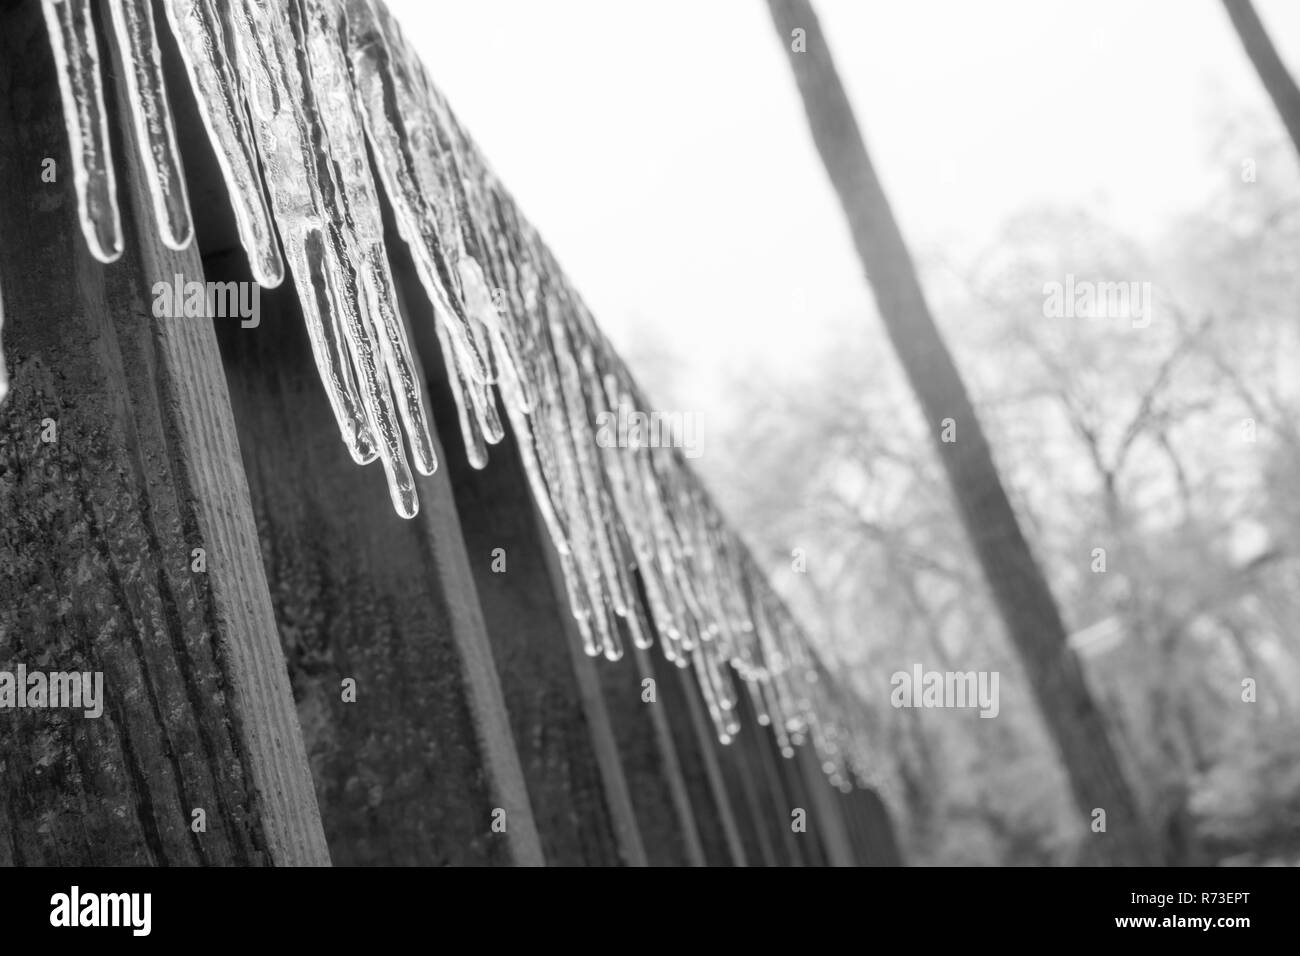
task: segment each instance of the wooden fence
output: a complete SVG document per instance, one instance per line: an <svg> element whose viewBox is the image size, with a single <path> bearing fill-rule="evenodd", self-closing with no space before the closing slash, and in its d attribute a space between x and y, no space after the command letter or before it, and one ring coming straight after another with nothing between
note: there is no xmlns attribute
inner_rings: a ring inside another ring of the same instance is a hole
<svg viewBox="0 0 1300 956"><path fill-rule="evenodd" d="M886 811L873 790L832 788L809 742L788 758L740 692L740 734L721 745L694 674L638 648L616 663L584 654L553 549L510 434L480 471L469 466L459 439L440 442L438 472L417 478L421 510L409 521L395 515L379 470L357 468L343 446L316 374L296 296L286 287L262 292L260 324L153 318L150 289L156 276L251 279L193 102L172 93L198 238L185 252L159 242L134 159L118 170L125 254L111 266L92 258L81 235L56 74L38 3L0 1L0 272L11 395L0 409L0 668L103 673L104 713L97 720L54 708L0 710L0 863L195 865L856 865L900 862ZM435 422L458 419L412 263L392 236L393 264ZM131 137L122 83L110 82L110 132L116 144ZM492 566L498 548L509 558L506 574ZM53 158L56 181L41 178Z"/></svg>

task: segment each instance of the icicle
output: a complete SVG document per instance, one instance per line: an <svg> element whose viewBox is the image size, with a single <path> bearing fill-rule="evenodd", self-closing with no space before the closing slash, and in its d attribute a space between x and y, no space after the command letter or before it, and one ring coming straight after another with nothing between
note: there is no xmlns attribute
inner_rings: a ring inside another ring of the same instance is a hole
<svg viewBox="0 0 1300 956"><path fill-rule="evenodd" d="M640 652L657 640L666 661L692 671L720 741L729 742L740 731L738 697L748 695L759 725L769 725L786 757L800 744L812 747L831 784L843 787L873 779L869 727L862 708L835 683L677 449L619 446L595 441L596 415L650 407L537 232L522 216L433 84L391 16L377 0L163 0L209 137L212 141L254 276L264 286L282 282L286 261L293 275L318 370L349 453L359 464L381 459L397 513L412 516L418 505L404 437L416 471L429 474L437 467L419 381L385 247L377 174L429 302L469 462L479 469L507 432L496 403L498 390L531 492L559 557L566 595L585 653L621 658L625 634ZM119 256L122 243L90 0L43 0L70 136L82 229L95 256L107 262ZM148 0L109 0L114 34L122 54L150 195L164 242L181 247L191 231ZM0 363L0 402L9 387Z"/></svg>
<svg viewBox="0 0 1300 956"><path fill-rule="evenodd" d="M412 359L383 240L383 229L378 196L373 182L361 122L350 83L350 68L344 53L343 7L338 0L306 0L304 16L308 43L312 113L329 143L343 254L359 275L363 295L358 303L369 323L354 325L349 343L364 383L370 421L385 437L380 450L395 500L409 501L410 513L414 514L414 489L406 467L401 438L393 424L392 395L394 391L419 472L432 475L436 467L432 440L424 416L419 381ZM378 368L361 367L378 359Z"/></svg>
<svg viewBox="0 0 1300 956"><path fill-rule="evenodd" d="M396 215L399 232L410 247L418 274L441 326L455 347L446 360L464 364L468 379L486 381L488 364L475 342L468 317L457 303L455 263L442 260L458 245L449 238L456 232L440 163L433 152L436 137L428 111L420 108L408 56L401 39L393 30L383 31L378 9L368 0L348 0L349 35L348 54L353 67L352 77L365 130L379 166L380 177Z"/></svg>
<svg viewBox="0 0 1300 956"><path fill-rule="evenodd" d="M477 414L472 404L471 382L462 370L462 366L452 358L453 350L447 329L441 323L436 326L436 332L447 369L448 381L457 410L459 423L466 449L468 463L476 469L484 469L487 463L486 443Z"/></svg>
<svg viewBox="0 0 1300 956"><path fill-rule="evenodd" d="M124 65L127 94L132 105L131 114L144 175L160 236L165 245L176 250L187 248L193 236L187 192L170 110L163 82L161 56L156 37L151 0L109 0L110 19Z"/></svg>
<svg viewBox="0 0 1300 956"><path fill-rule="evenodd" d="M625 613L626 600L619 591L608 537L609 519L604 512L601 482L593 462L592 449L595 445L592 423L593 417L582 393L578 365L571 355L576 346L568 341L560 327L560 336L557 341L557 359L561 370L560 379L569 418L570 439L573 451L573 460L591 542L593 565L599 569L598 586L616 613Z"/></svg>
<svg viewBox="0 0 1300 956"><path fill-rule="evenodd" d="M310 126L303 109L304 93L285 10L267 0L243 0L230 6L238 59L246 86L256 142L266 176L275 218L298 292L316 364L345 444L356 463L365 464L379 456L357 388L339 313L344 306L337 297L346 284L334 273L339 264L326 233L330 219L324 207L317 155Z"/></svg>
<svg viewBox="0 0 1300 956"><path fill-rule="evenodd" d="M480 430L488 444L498 444L503 440L505 432L499 417L493 392L487 383L466 379L466 388Z"/></svg>
<svg viewBox="0 0 1300 956"><path fill-rule="evenodd" d="M759 681L759 675L754 675L753 679L747 679L745 685L755 711L757 723L761 726L768 726L772 722L768 713Z"/></svg>
<svg viewBox="0 0 1300 956"><path fill-rule="evenodd" d="M550 498L554 512L559 516L564 528L568 530L569 522L562 503L563 482L556 443L560 435L549 428L552 409L559 399L552 360L548 351L549 335L542 317L543 306L540 279L527 255L527 245L521 245L521 291L523 298L527 350L524 361L531 374L524 377L533 382L532 417L542 427L534 429L536 456L545 486L551 490Z"/></svg>
<svg viewBox="0 0 1300 956"><path fill-rule="evenodd" d="M418 471L425 475L434 475L437 465L432 436L424 413L421 387L405 332L405 325L397 310L397 299L389 271L387 258L382 248L375 246L366 252L367 267L363 272L366 282L368 313L373 322L372 334L380 343L388 376L400 401L400 411Z"/></svg>
<svg viewBox="0 0 1300 956"><path fill-rule="evenodd" d="M246 253L254 280L266 288L279 286L284 279L284 269L266 201L239 84L222 23L209 0L166 0L167 17L195 94L195 100L230 198L240 239Z"/></svg>
<svg viewBox="0 0 1300 956"><path fill-rule="evenodd" d="M413 517L418 507L413 479L398 430L388 371L382 361L383 349L374 338L374 326L361 290L366 263L357 221L358 206L352 190L361 188L355 181L349 182L339 169L340 157L354 173L356 161L347 162L347 148L334 143L330 135L330 104L337 106L343 94L339 77L316 76L310 57L310 29L303 0L289 0L287 21L280 19L276 25L287 23L290 31L284 52L294 54L294 61L280 64L290 87L297 84L304 140L314 148L304 158L309 178L316 188L314 213L323 224L322 267L325 275L329 316L345 347L344 372L349 372L347 400L353 402L359 394L365 432L375 443L366 461L378 456L383 466L394 505L401 517Z"/></svg>
<svg viewBox="0 0 1300 956"><path fill-rule="evenodd" d="M2 290L0 288L0 407L5 403L9 390L9 383L6 358L3 349L4 308Z"/></svg>
<svg viewBox="0 0 1300 956"><path fill-rule="evenodd" d="M601 654L601 648L591 627L592 612L587 597L582 588L583 578L575 564L576 559L574 553L566 553L561 555L562 574L573 615L579 625L584 653L593 657Z"/></svg>
<svg viewBox="0 0 1300 956"><path fill-rule="evenodd" d="M110 148L97 42L88 0L42 0L43 12L54 55L66 127L68 133L81 228L92 255L101 262L112 263L122 255L123 241L116 192L116 178Z"/></svg>
<svg viewBox="0 0 1300 956"><path fill-rule="evenodd" d="M501 384L505 406L516 440L519 453L532 494L557 551L562 555L570 554L570 548L565 531L555 510L552 490L547 486L537 454L537 440L523 399L517 398L515 392L523 387L521 382L512 375L504 379Z"/></svg>
<svg viewBox="0 0 1300 956"><path fill-rule="evenodd" d="M639 650L647 650L653 646L653 638L649 627L643 619L641 609L636 602L632 602L625 617L633 645Z"/></svg>
<svg viewBox="0 0 1300 956"><path fill-rule="evenodd" d="M734 698L730 687L724 687L730 680L719 672L714 659L699 646L692 655L696 678L700 687L719 740L723 745L728 744L739 730L739 725L734 716Z"/></svg>

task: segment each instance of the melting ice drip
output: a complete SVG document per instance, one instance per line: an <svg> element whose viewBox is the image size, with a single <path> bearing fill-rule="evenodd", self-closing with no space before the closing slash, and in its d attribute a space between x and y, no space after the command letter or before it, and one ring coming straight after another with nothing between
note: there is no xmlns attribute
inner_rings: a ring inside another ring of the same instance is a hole
<svg viewBox="0 0 1300 956"><path fill-rule="evenodd" d="M861 713L822 671L801 632L675 449L603 447L594 440L592 423L601 409L649 406L540 239L459 125L386 9L376 0L166 0L165 9L230 197L241 240L257 282L272 288L284 279L278 234L299 296L318 370L344 441L356 462L382 461L395 509L409 519L419 508L412 470L431 475L437 464L383 237L379 189L388 198L431 305L469 461L480 469L505 432L492 386L498 390L542 518L561 557L567 593L587 654L619 659L625 635L637 648L650 648L655 633L666 659L695 673L720 739L727 743L739 730L737 693L747 693L761 723L772 726L783 751L811 739L827 774L841 788L869 778L869 753ZM88 0L43 0L72 152L81 227L92 254L107 264L122 255L122 237L96 38ZM111 35L123 61L135 135L158 233L173 249L188 246L193 232L149 0L109 0ZM366 143L377 160L375 183Z"/></svg>

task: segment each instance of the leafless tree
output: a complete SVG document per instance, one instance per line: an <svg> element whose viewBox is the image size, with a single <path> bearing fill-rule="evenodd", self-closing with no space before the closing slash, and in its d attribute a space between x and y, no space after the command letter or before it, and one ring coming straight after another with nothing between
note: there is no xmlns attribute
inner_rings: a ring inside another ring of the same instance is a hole
<svg viewBox="0 0 1300 956"><path fill-rule="evenodd" d="M910 254L875 173L815 13L807 0L768 0L781 44L786 48L805 107L814 140L842 206L886 329L926 418L951 485L959 513L1009 635L1020 656L1081 810L1105 809L1108 828L1097 857L1115 863L1151 865L1162 861L1160 843L1151 833L1108 732L1106 721L1091 695L1078 662L1067 644L1067 633L1054 598L1022 532L961 377L930 312ZM941 432L946 419L955 430L955 441L942 441Z"/></svg>

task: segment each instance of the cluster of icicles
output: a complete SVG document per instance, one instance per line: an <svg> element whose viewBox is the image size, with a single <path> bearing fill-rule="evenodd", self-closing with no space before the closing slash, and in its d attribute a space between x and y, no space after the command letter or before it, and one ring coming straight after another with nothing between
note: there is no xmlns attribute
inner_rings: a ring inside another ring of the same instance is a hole
<svg viewBox="0 0 1300 956"><path fill-rule="evenodd" d="M384 244L379 189L385 192L431 305L470 463L479 468L505 433L502 410L517 441L533 494L562 562L568 597L588 655L621 658L625 640L647 649L656 633L665 658L694 672L722 742L739 732L737 693L747 693L760 722L772 725L784 752L809 739L832 781L844 788L869 778L865 728L811 653L799 630L674 448L605 448L593 439L600 411L649 407L547 250L463 131L383 5L372 0L165 0L165 10L220 167L254 278L268 288L284 279L281 244L301 302L317 366L345 444L358 464L381 460L396 511L409 518L419 508L412 468L427 475L436 469L434 450ZM92 253L106 263L117 259L123 246L97 42L88 0L43 0L71 144L81 225ZM109 0L111 35L123 62L134 130L158 232L173 249L189 245L193 231L149 0ZM367 142L378 166L373 179Z"/></svg>

